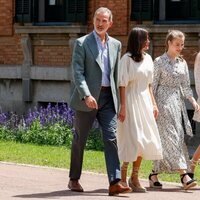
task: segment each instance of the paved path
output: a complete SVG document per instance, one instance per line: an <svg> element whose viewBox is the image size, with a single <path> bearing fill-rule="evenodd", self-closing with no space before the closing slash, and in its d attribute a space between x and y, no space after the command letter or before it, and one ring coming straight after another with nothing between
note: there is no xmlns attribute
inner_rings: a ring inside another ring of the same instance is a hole
<svg viewBox="0 0 200 200"><path fill-rule="evenodd" d="M108 199L121 200L127 199L148 200L200 200L200 186L186 192L182 190L180 184L168 184L164 183L164 189L155 191L148 188L148 183L146 180L142 180L142 184L147 187L148 193L133 193L121 195L116 197L112 197L108 196L108 191L107 189L108 185L107 176L93 173L84 172L81 179L81 183L84 188L85 192L81 193L72 192L67 189L68 177L68 171L63 169L51 168L34 166L13 164L11 163L0 162L0 200L8 200L12 199L19 200L51 200L57 199L88 200L104 200Z"/></svg>

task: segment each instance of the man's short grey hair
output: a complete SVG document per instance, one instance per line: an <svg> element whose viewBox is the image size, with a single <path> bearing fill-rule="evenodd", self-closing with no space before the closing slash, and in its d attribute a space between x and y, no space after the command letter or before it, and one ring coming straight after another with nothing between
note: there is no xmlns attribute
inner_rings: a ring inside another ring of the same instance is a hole
<svg viewBox="0 0 200 200"><path fill-rule="evenodd" d="M113 17L111 10L105 7L101 7L99 8L95 11L94 18L97 14L102 13L108 13L109 15L109 19L112 23Z"/></svg>

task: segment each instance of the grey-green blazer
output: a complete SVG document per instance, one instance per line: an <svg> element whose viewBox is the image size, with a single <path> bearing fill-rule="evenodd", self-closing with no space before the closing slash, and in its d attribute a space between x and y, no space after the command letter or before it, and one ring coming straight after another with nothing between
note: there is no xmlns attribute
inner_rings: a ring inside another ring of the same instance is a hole
<svg viewBox="0 0 200 200"><path fill-rule="evenodd" d="M76 40L74 46L72 58L72 74L74 86L70 100L70 107L76 110L81 111L92 111L88 108L83 100L84 97L91 95L98 101L100 93L102 77L101 63L101 59L99 54L97 45L94 34L90 32L90 34L84 36ZM110 81L113 98L116 112L118 112L118 89L117 85L118 79L118 67L119 61L121 54L121 42L109 36L108 44L109 54L110 68L111 66Z"/></svg>

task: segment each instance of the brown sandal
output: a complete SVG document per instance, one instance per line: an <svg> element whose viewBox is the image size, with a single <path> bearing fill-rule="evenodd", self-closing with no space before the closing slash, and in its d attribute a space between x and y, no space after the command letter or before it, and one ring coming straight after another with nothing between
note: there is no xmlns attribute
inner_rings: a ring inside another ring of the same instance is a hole
<svg viewBox="0 0 200 200"><path fill-rule="evenodd" d="M132 191L135 192L145 193L146 192L146 188L140 185L140 183L138 179L138 173L139 169L140 168L137 167L133 168L133 170L131 176L128 181L129 187L131 187ZM136 177L137 179L137 181L135 185L133 182L133 181Z"/></svg>

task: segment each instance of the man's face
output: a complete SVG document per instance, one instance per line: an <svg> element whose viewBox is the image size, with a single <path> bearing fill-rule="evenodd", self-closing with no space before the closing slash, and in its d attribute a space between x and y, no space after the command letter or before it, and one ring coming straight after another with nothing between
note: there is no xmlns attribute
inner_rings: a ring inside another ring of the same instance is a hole
<svg viewBox="0 0 200 200"><path fill-rule="evenodd" d="M112 21L110 21L109 16L109 14L107 13L97 13L94 17L93 21L94 27L95 30L97 34L101 36L105 35L107 31L112 25Z"/></svg>

